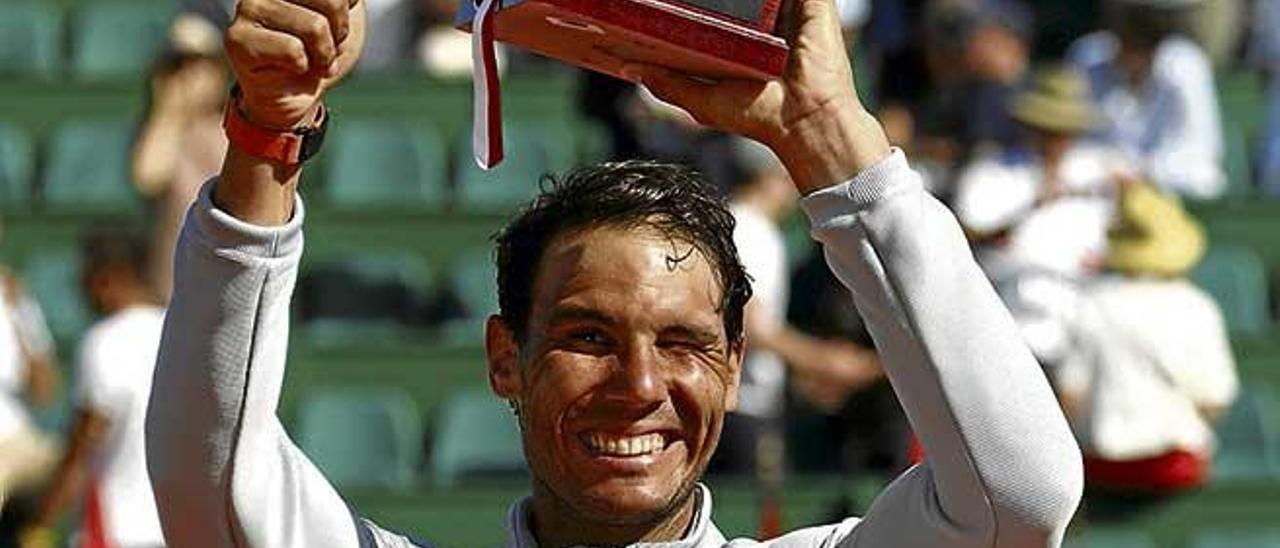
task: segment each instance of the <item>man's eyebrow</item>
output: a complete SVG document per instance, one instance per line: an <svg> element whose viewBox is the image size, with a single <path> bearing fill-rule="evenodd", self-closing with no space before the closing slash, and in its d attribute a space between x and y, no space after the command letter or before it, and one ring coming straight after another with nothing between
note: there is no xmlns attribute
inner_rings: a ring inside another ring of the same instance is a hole
<svg viewBox="0 0 1280 548"><path fill-rule="evenodd" d="M580 306L570 305L556 307L552 312L549 318L548 323L552 325L559 323L581 321L609 324L613 323L610 317L596 309Z"/></svg>
<svg viewBox="0 0 1280 548"><path fill-rule="evenodd" d="M716 330L702 326L682 323L669 326L663 329L663 334L673 336L684 338L695 341L701 344L711 344L719 342L720 338L719 334Z"/></svg>

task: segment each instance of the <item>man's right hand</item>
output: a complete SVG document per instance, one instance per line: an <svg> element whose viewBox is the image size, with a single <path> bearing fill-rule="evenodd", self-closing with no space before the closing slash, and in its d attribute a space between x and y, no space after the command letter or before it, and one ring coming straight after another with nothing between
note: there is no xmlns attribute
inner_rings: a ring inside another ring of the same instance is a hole
<svg viewBox="0 0 1280 548"><path fill-rule="evenodd" d="M249 120L263 127L282 130L295 127L307 120L318 106L324 93L350 72L359 56L365 37L365 10L360 0L239 0L234 19L224 38L227 55L243 93L242 109Z"/></svg>

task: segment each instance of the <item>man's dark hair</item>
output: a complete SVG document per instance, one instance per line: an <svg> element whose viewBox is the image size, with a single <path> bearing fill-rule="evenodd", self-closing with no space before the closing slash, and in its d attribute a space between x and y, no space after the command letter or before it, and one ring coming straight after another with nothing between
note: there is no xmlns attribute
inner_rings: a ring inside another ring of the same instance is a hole
<svg viewBox="0 0 1280 548"><path fill-rule="evenodd" d="M735 222L722 195L698 174L686 167L649 161L630 161L596 165L573 170L560 177L549 175L543 178L541 194L496 236L500 316L521 343L527 342L527 331L536 274L545 249L559 236L581 230L600 227L651 228L668 237L688 243L708 260L719 279L723 295L720 304L726 336L732 344L742 341L744 307L751 294L750 281L740 261L733 237Z"/></svg>
<svg viewBox="0 0 1280 548"><path fill-rule="evenodd" d="M131 273L140 282L146 282L149 263L149 248L146 240L135 231L115 228L93 228L83 236L81 244L83 267L86 272L93 272L101 269L122 267Z"/></svg>

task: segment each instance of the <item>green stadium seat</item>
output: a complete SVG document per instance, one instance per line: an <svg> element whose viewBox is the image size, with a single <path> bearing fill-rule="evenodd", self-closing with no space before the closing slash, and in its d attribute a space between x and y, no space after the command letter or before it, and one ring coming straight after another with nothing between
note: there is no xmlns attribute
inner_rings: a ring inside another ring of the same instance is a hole
<svg viewBox="0 0 1280 548"><path fill-rule="evenodd" d="M76 77L95 78L142 75L149 69L165 44L172 9L161 4L138 2L95 1L79 3L72 16L69 30L72 43L71 67Z"/></svg>
<svg viewBox="0 0 1280 548"><path fill-rule="evenodd" d="M27 205L31 189L34 159L34 147L26 132L16 126L0 123L0 208L11 209Z"/></svg>
<svg viewBox="0 0 1280 548"><path fill-rule="evenodd" d="M1107 529L1088 527L1079 535L1064 540L1063 548L1156 548L1156 544L1145 532L1138 530L1116 529Z"/></svg>
<svg viewBox="0 0 1280 548"><path fill-rule="evenodd" d="M60 48L61 41L59 21L54 8L49 1L0 1L0 75L35 76L48 76L56 73L61 55Z"/></svg>
<svg viewBox="0 0 1280 548"><path fill-rule="evenodd" d="M475 249L465 252L456 258L451 268L449 279L450 286L463 306L466 316L477 319L483 319L498 311L499 303L497 288L497 273L493 258L493 252L489 247Z"/></svg>
<svg viewBox="0 0 1280 548"><path fill-rule="evenodd" d="M526 466L522 451L521 434L512 413L498 398L484 391L474 390L459 393L449 399L440 412L431 454L431 467L436 487L452 487L468 480L518 477L525 473Z"/></svg>
<svg viewBox="0 0 1280 548"><path fill-rule="evenodd" d="M509 125L505 138L505 161L497 168L488 172L481 170L473 160L470 133L457 144L457 192L462 207L469 210L488 212L509 212L526 203L536 195L542 175L561 172L573 166L577 156L575 152L577 139L570 126L548 122L517 122Z"/></svg>
<svg viewBox="0 0 1280 548"><path fill-rule="evenodd" d="M1217 530L1197 532L1194 536L1189 548L1280 548L1280 530Z"/></svg>
<svg viewBox="0 0 1280 548"><path fill-rule="evenodd" d="M1251 155L1251 143L1243 128L1238 125L1228 124L1224 126L1225 166L1228 179L1223 198L1232 199L1247 199L1257 195L1253 171L1253 163Z"/></svg>
<svg viewBox="0 0 1280 548"><path fill-rule="evenodd" d="M126 122L109 121L105 122L75 122L57 128L47 144L47 162L40 190L44 205L57 209L112 211L136 209L140 204L140 198L129 181L129 160L133 126Z"/></svg>
<svg viewBox="0 0 1280 548"><path fill-rule="evenodd" d="M1273 391L1264 385L1248 382L1240 393L1231 411L1217 426L1218 442L1218 451L1215 459L1214 474L1217 479L1237 480L1280 479L1280 400L1276 399Z"/></svg>
<svg viewBox="0 0 1280 548"><path fill-rule="evenodd" d="M1190 277L1216 300L1220 306L1229 329L1234 335L1257 336L1264 333L1270 322L1266 267L1259 254L1250 248L1238 245L1216 245L1210 248L1203 261L1192 272Z"/></svg>
<svg viewBox="0 0 1280 548"><path fill-rule="evenodd" d="M436 208L444 203L448 184L447 156L445 143L436 132L416 129L404 123L367 120L347 120L335 128L331 143L333 154L324 187L324 196L328 203L338 207L390 206L395 207Z"/></svg>
<svg viewBox="0 0 1280 548"><path fill-rule="evenodd" d="M424 438L419 410L410 396L400 388L357 388L318 387L309 389L300 406L297 438L300 447L335 484L341 487L381 488L390 490L403 491L413 489L420 463Z"/></svg>
<svg viewBox="0 0 1280 548"><path fill-rule="evenodd" d="M91 314L84 300L80 280L80 258L76 250L61 248L43 251L29 258L22 270L23 280L41 307L51 330L56 337L65 340L77 338L91 323Z"/></svg>

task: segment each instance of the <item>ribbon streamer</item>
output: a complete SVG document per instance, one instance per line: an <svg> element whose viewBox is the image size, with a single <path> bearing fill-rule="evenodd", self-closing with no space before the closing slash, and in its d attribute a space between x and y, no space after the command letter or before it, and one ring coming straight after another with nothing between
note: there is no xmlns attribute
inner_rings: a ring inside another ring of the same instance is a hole
<svg viewBox="0 0 1280 548"><path fill-rule="evenodd" d="M478 166L484 170L491 170L500 164L504 157L503 134L501 110L501 93L495 49L495 36L493 15L501 9L501 0L483 0L478 4L472 24L473 83L474 89L473 153Z"/></svg>

